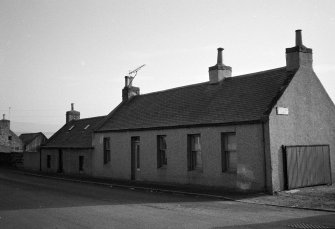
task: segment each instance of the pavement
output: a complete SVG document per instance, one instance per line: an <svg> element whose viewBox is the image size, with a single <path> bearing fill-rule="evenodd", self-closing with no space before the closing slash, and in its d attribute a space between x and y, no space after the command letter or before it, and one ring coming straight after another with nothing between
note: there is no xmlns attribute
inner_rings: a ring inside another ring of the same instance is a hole
<svg viewBox="0 0 335 229"><path fill-rule="evenodd" d="M50 177L34 176L11 170L0 168L0 228L92 228L220 228L335 228L335 213L319 211L297 209L244 203L226 200L219 198L194 195L187 195L175 192L167 193L104 185L96 183L80 182L68 180L62 178L50 179Z"/></svg>

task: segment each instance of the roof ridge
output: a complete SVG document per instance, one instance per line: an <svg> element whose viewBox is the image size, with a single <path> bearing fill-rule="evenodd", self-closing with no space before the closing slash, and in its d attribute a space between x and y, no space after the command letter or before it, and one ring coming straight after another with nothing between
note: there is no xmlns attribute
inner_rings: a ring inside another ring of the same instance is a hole
<svg viewBox="0 0 335 229"><path fill-rule="evenodd" d="M140 96L152 95L153 94L164 93L168 91L176 90L180 89L185 88L196 86L198 86L202 84L208 84L209 82L210 81L206 81L204 82L193 84L181 86L176 87L162 90L158 91L151 92L139 95ZM287 68L285 66L283 67L279 67L277 68L260 71L255 72L241 75L233 76L230 78L243 77L251 76L268 72L275 71Z"/></svg>
<svg viewBox="0 0 335 229"><path fill-rule="evenodd" d="M193 84L181 86L176 87L162 90L160 91L156 91L143 94L139 95L142 96L154 94L161 93L166 93L164 92L175 90L189 87L196 86L203 84L207 84L209 82L207 81L205 82L204 82Z"/></svg>
<svg viewBox="0 0 335 229"><path fill-rule="evenodd" d="M284 69L287 67L283 66L285 67L280 67L272 69L264 70L256 72L246 74L234 76L232 76L232 78L241 77L253 76L253 75L265 73L273 71L282 70L280 69Z"/></svg>
<svg viewBox="0 0 335 229"><path fill-rule="evenodd" d="M85 121L90 119L94 119L106 117L106 115L101 115L103 116L98 116L94 117L84 118L76 120L71 120L75 122L73 123L80 121Z"/></svg>

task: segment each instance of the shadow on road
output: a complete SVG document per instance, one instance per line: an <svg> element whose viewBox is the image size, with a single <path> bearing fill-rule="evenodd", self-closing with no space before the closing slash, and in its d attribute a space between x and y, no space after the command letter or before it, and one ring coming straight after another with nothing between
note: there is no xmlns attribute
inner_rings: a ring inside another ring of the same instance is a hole
<svg viewBox="0 0 335 229"><path fill-rule="evenodd" d="M32 209L47 208L73 207L80 206L111 205L137 204L154 203L159 203L213 201L213 198L197 197L149 191L141 191L130 189L99 185L74 182L26 175L7 170L0 168L0 210Z"/></svg>

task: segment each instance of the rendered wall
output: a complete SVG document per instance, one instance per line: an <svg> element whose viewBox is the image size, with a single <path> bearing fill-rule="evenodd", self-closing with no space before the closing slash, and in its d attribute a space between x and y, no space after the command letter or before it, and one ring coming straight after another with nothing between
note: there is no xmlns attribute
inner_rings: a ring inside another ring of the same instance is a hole
<svg viewBox="0 0 335 229"><path fill-rule="evenodd" d="M335 108L333 103L327 94L319 80L311 68L305 67L301 67L297 72L290 84L271 112L269 119L269 131L271 159L272 175L271 173L273 191L283 190L284 186L283 165L283 157L281 145L301 145L328 144L330 145L332 176L334 181L335 176L334 172L335 164ZM289 115L276 115L276 106L284 107L288 107L289 111Z"/></svg>
<svg viewBox="0 0 335 229"><path fill-rule="evenodd" d="M63 173L68 174L83 174L90 175L92 170L91 161L92 161L91 157L92 151L91 149L62 149L63 155ZM42 151L42 167L42 171L55 173L58 171L59 159L59 150L57 149L49 149L43 148ZM83 171L79 171L79 156L84 156L84 162ZM50 168L47 168L47 155L51 155L51 164Z"/></svg>
<svg viewBox="0 0 335 229"><path fill-rule="evenodd" d="M94 176L109 177L116 179L124 179L129 180L131 175L131 136L140 136L140 140L141 156L140 157L141 169L137 180L168 183L191 184L223 187L231 189L250 190L264 190L264 155L262 137L262 127L259 123L253 125L247 125L223 127L193 128L148 131L128 132L96 133L94 136L93 144L95 149L93 155L93 166L92 173ZM221 162L221 132L236 132L237 142L238 166L236 174L228 173L222 173ZM187 134L201 134L201 142L203 166L203 171L187 171ZM166 168L157 168L157 135L166 135L167 149L167 158L168 164ZM104 165L103 160L103 137L110 137L111 141L111 162Z"/></svg>
<svg viewBox="0 0 335 229"><path fill-rule="evenodd" d="M24 167L25 169L39 171L40 169L40 152L25 152L27 151L23 152L23 161Z"/></svg>

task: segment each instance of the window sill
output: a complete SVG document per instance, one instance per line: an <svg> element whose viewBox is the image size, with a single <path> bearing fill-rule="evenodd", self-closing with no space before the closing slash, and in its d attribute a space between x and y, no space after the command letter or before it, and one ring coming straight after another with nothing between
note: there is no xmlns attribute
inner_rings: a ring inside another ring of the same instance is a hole
<svg viewBox="0 0 335 229"><path fill-rule="evenodd" d="M236 175L237 173L237 171L225 171L221 173L224 174L229 174Z"/></svg>
<svg viewBox="0 0 335 229"><path fill-rule="evenodd" d="M198 173L203 173L203 168L199 169L201 168L196 168L192 170L187 171L189 172Z"/></svg>

